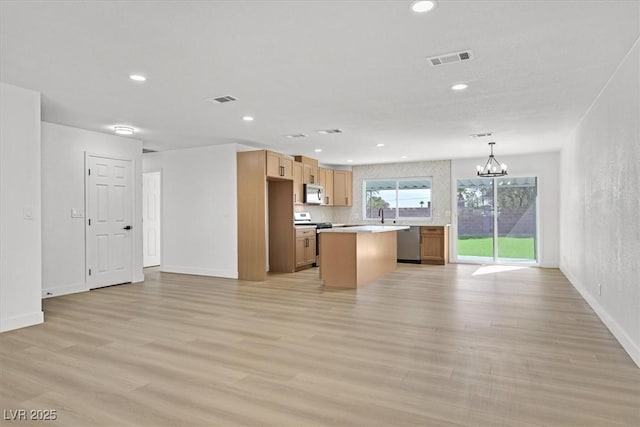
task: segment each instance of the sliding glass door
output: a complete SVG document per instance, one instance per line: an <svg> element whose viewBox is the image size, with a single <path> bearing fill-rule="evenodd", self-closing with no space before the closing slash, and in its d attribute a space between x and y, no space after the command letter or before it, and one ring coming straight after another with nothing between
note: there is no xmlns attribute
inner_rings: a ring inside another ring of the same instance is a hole
<svg viewBox="0 0 640 427"><path fill-rule="evenodd" d="M457 181L457 256L459 261L482 262L526 263L531 264L537 262L537 214L537 177L524 177L520 178L500 177L489 179L466 179Z"/></svg>

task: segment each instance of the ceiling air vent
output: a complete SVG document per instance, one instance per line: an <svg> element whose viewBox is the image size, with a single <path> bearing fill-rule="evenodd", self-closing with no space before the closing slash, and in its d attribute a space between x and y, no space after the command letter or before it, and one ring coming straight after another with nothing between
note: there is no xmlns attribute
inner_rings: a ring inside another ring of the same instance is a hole
<svg viewBox="0 0 640 427"><path fill-rule="evenodd" d="M228 96L224 96L213 98L212 97L209 101L213 103L225 103L238 100L234 97L233 96L227 95Z"/></svg>
<svg viewBox="0 0 640 427"><path fill-rule="evenodd" d="M465 51L445 54L429 58L428 59L433 66L470 60L472 59L472 53L469 49Z"/></svg>
<svg viewBox="0 0 640 427"><path fill-rule="evenodd" d="M285 136L288 138L299 138L306 137L306 135L302 133L299 133L295 134L291 134Z"/></svg>
<svg viewBox="0 0 640 427"><path fill-rule="evenodd" d="M142 152L144 153L142 154L147 153L152 153L157 152L157 150L147 149L148 148L143 148Z"/></svg>
<svg viewBox="0 0 640 427"><path fill-rule="evenodd" d="M317 132L321 134L336 134L343 133L343 130L339 129L328 129L324 130L318 130Z"/></svg>
<svg viewBox="0 0 640 427"><path fill-rule="evenodd" d="M484 132L486 133L481 133L471 134L470 136L473 138L479 138L492 136L492 132Z"/></svg>

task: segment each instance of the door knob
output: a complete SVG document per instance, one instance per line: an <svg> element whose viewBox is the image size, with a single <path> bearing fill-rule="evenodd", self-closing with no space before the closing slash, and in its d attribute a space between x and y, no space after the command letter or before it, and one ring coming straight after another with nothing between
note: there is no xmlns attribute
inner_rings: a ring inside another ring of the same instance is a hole
<svg viewBox="0 0 640 427"><path fill-rule="evenodd" d="M128 225L122 228L125 230L131 230L132 228L132 226Z"/></svg>

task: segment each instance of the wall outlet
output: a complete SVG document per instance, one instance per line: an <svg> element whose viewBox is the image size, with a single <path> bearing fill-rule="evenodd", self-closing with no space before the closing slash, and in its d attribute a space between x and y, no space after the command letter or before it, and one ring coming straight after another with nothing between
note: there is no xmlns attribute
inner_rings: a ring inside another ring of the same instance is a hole
<svg viewBox="0 0 640 427"><path fill-rule="evenodd" d="M600 283L597 284L598 291L598 295L601 296L602 294L602 287Z"/></svg>

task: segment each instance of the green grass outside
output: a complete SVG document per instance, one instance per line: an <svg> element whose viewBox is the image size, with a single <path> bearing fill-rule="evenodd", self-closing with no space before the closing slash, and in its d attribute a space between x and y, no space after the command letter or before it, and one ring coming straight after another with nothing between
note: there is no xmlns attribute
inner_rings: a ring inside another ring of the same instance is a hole
<svg viewBox="0 0 640 427"><path fill-rule="evenodd" d="M534 237L519 238L513 237L498 237L498 253L500 258L535 259ZM458 239L458 246L457 250L459 256L493 257L493 239L490 237L463 237Z"/></svg>

